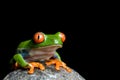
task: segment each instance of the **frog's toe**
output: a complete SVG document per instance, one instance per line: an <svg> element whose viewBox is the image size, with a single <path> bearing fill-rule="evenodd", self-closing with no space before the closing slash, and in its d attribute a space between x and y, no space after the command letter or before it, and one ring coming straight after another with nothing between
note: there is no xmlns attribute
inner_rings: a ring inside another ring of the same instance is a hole
<svg viewBox="0 0 120 80"><path fill-rule="evenodd" d="M17 62L16 62L14 66L14 69L17 69L19 66Z"/></svg>
<svg viewBox="0 0 120 80"><path fill-rule="evenodd" d="M29 71L27 72L30 74L34 73L34 66L30 64L28 64Z"/></svg>
<svg viewBox="0 0 120 80"><path fill-rule="evenodd" d="M40 69L41 70L45 70L45 68L40 62L38 66Z"/></svg>
<svg viewBox="0 0 120 80"><path fill-rule="evenodd" d="M56 60L51 59L50 61L49 59L49 61L45 63L48 67L49 66L56 63Z"/></svg>

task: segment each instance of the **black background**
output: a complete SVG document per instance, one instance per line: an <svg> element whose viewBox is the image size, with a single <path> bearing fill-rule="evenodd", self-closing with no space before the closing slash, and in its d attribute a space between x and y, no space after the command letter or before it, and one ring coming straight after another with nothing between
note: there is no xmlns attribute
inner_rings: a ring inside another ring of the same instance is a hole
<svg viewBox="0 0 120 80"><path fill-rule="evenodd" d="M26 40L31 39L34 33L38 31L41 31L47 34L53 34L59 31L64 33L66 36L66 40L63 45L63 48L59 49L58 52L60 55L62 59L67 65L75 70L86 79L88 79L88 69L91 70L95 77L96 73L96 68L95 64L97 64L97 63L93 61L96 59L96 54L93 53L95 53L97 44L98 44L96 36L97 38L99 30L99 29L95 27L97 22L95 18L92 17L92 14L90 14L89 10L85 9L80 9L81 13L77 13L80 11L72 9L72 14L70 9L69 12L65 13L65 10L61 12L59 11L55 13L52 14L48 14L48 12L50 13L50 11L43 13L42 14L35 12L34 14L29 14L29 12L25 13L13 14L9 14L5 13L3 17L2 15L0 29L0 55L1 53L0 60L0 77L1 79L5 77L10 71L9 65L9 61L15 53L15 51L17 47L20 42ZM36 13L37 13L37 17L36 14ZM88 13L89 11L89 15Z"/></svg>

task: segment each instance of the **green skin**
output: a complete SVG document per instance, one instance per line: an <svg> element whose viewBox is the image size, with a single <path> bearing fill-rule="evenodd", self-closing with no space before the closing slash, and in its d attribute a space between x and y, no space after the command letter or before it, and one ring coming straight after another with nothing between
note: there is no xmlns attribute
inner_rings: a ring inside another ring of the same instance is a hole
<svg viewBox="0 0 120 80"><path fill-rule="evenodd" d="M22 42L18 45L17 52L13 57L11 60L11 62L15 61L16 62L22 67L24 68L25 67L29 65L29 62L42 61L40 60L44 61L42 60L48 60L52 58L56 58L60 60L61 60L60 56L59 55L56 51L57 49L62 47L63 42L61 41L61 37L59 36L60 32L55 33L57 34L44 34L43 32L44 36L44 41L38 44L34 43L32 39L31 40L27 40ZM35 54L36 56L36 54L39 56L35 57L34 56ZM33 53L31 52L35 52L36 50L36 53ZM42 52L42 55L38 55L39 54L41 54ZM33 56L34 58L32 58ZM51 55L48 55L49 54Z"/></svg>

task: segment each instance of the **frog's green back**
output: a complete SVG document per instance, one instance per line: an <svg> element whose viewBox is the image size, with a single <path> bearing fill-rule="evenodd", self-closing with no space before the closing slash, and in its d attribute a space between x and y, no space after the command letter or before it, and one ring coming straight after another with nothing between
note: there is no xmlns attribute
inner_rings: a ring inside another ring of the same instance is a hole
<svg viewBox="0 0 120 80"><path fill-rule="evenodd" d="M22 42L18 45L18 48L29 48L30 46L31 40L27 40Z"/></svg>

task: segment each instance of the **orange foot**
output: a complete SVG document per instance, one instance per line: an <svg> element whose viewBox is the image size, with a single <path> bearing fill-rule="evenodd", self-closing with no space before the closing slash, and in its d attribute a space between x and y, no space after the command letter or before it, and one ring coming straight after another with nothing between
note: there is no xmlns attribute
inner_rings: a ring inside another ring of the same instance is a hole
<svg viewBox="0 0 120 80"><path fill-rule="evenodd" d="M46 63L47 66L54 64L57 66L55 66L56 70L60 70L60 66L61 66L67 70L69 72L73 71L68 67L67 67L65 63L60 60L56 59L52 59L47 62Z"/></svg>
<svg viewBox="0 0 120 80"><path fill-rule="evenodd" d="M30 74L34 73L34 69L35 67L41 69L39 70L44 70L45 68L41 63L37 62L30 62L28 67L26 68L30 68L29 69L28 73Z"/></svg>
<svg viewBox="0 0 120 80"><path fill-rule="evenodd" d="M14 64L14 69L17 69L19 66L17 62Z"/></svg>

